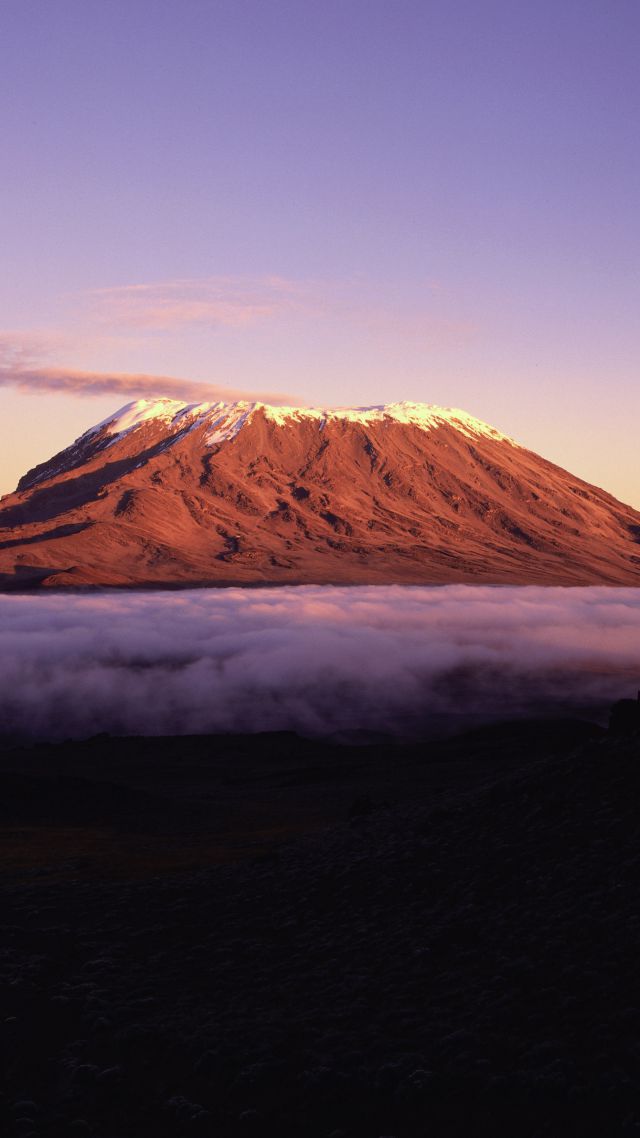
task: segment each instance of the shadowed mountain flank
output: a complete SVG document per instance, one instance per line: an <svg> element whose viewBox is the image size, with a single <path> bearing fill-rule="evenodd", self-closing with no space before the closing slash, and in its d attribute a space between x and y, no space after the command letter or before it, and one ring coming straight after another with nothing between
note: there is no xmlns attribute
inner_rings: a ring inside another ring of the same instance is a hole
<svg viewBox="0 0 640 1138"><path fill-rule="evenodd" d="M18 586L27 561L46 586L143 586L290 583L389 583L640 584L640 514L465 413L416 403L346 410L277 408L255 403L189 405L164 399L130 404L56 456L29 472L0 506L0 587Z"/></svg>

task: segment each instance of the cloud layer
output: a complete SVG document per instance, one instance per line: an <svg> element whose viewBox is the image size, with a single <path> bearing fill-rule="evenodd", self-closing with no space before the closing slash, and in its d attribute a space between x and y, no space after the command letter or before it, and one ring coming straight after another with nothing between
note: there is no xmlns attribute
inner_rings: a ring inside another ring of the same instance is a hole
<svg viewBox="0 0 640 1138"><path fill-rule="evenodd" d="M24 596L0 596L0 733L29 738L85 737L97 732L161 734L292 729L312 736L362 730L404 736L528 714L572 712L603 715L613 699L634 694L640 683L640 591L631 589L585 589L465 587L425 588L397 587L246 589L169 593Z"/></svg>

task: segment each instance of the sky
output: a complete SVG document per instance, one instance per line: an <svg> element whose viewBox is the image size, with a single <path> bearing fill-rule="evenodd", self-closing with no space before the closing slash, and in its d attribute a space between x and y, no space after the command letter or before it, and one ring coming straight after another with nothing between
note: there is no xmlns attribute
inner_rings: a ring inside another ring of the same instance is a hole
<svg viewBox="0 0 640 1138"><path fill-rule="evenodd" d="M0 189L0 493L12 491L20 475L132 398L158 393L193 399L258 397L285 403L367 405L406 399L462 408L640 509L640 469L637 436L640 417L640 149L637 144L640 106L640 5L634 0L331 0L313 6L306 0L2 0L0 7L0 136L4 148Z"/></svg>

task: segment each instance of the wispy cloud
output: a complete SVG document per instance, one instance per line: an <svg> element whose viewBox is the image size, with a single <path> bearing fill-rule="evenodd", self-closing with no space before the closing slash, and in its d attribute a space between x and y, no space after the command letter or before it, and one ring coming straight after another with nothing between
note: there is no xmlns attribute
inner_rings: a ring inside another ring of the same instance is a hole
<svg viewBox="0 0 640 1138"><path fill-rule="evenodd" d="M0 387L11 387L25 393L42 393L72 396L97 396L112 395L124 398L166 396L186 401L255 399L270 403L293 405L300 403L296 396L280 392L269 392L234 388L170 376L113 372L103 372L47 366L41 358L47 354L48 343L46 338L38 335L23 337L0 334Z"/></svg>
<svg viewBox="0 0 640 1138"><path fill-rule="evenodd" d="M34 330L22 333L0 332L0 387L12 387L23 392L58 394L73 396L102 396L112 394L118 397L151 396L162 395L185 400L216 400L257 399L276 404L297 404L301 400L288 393L232 387L164 375L60 366L61 355L76 352L79 345L101 349L116 346L121 354L128 341L138 345L159 332L179 332L189 328L238 329L294 311L310 313L321 309L320 292L313 285L272 276L259 278L216 277L133 284L94 290L84 296L84 312L80 313L83 334L79 337L71 332Z"/></svg>
<svg viewBox="0 0 640 1138"><path fill-rule="evenodd" d="M380 307L361 308L359 316L360 323L372 337L395 345L408 340L426 349L437 348L454 348L470 343L478 333L478 325L470 320L456 319L436 315L426 310L406 310Z"/></svg>
<svg viewBox="0 0 640 1138"><path fill-rule="evenodd" d="M212 277L201 279L180 279L161 282L141 283L95 290L87 295L91 317L102 325L144 331L169 331L189 325L200 325L210 328L238 328L296 311L310 311L318 306L318 297L314 299L312 286L278 277L266 277L253 280L233 277Z"/></svg>
<svg viewBox="0 0 640 1138"><path fill-rule="evenodd" d="M256 336L259 327L273 321L286 338L294 322L324 320L327 337L337 333L341 339L347 325L361 342L364 334L367 344L386 345L395 352L409 341L427 351L464 345L477 330L471 322L448 315L448 304L442 309L432 284L427 283L417 296L401 298L390 290L356 278L342 281L294 280L274 275L259 277L218 276L135 283L92 290L83 296L65 327L51 330L37 329L22 333L0 332L0 387L12 387L23 392L55 393L73 396L105 396L129 397L162 395L186 400L256 398L266 402L295 404L301 401L288 393L240 389L168 375L68 366L67 360L95 363L104 354L125 360L129 351L157 353L159 336L164 345L173 333L173 346L178 348L195 335L201 344L202 336L226 330L242 334L243 339Z"/></svg>
<svg viewBox="0 0 640 1138"><path fill-rule="evenodd" d="M169 332L193 326L212 330L239 329L284 318L319 319L351 325L376 340L385 339L397 343L408 339L421 343L427 348L457 346L470 340L478 329L473 321L449 315L444 289L429 283L421 288L417 296L400 300L385 289L357 280L328 281L316 280L297 281L276 276L249 278L219 276L200 279L184 279L135 284L94 290L86 297L89 321L116 334Z"/></svg>

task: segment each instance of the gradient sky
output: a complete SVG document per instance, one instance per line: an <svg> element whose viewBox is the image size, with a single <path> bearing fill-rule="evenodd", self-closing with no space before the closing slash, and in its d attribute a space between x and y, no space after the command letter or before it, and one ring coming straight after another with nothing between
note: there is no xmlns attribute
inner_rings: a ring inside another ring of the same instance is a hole
<svg viewBox="0 0 640 1138"><path fill-rule="evenodd" d="M167 381L129 376L169 377L313 403L362 404L409 399L461 407L640 508L638 425L640 421L640 218L640 4L635 0L426 0L214 0L2 0L0 7L0 133L3 149L0 222L0 493L13 489L19 475L141 391L168 391ZM96 373L104 374L100 395L85 394Z"/></svg>

